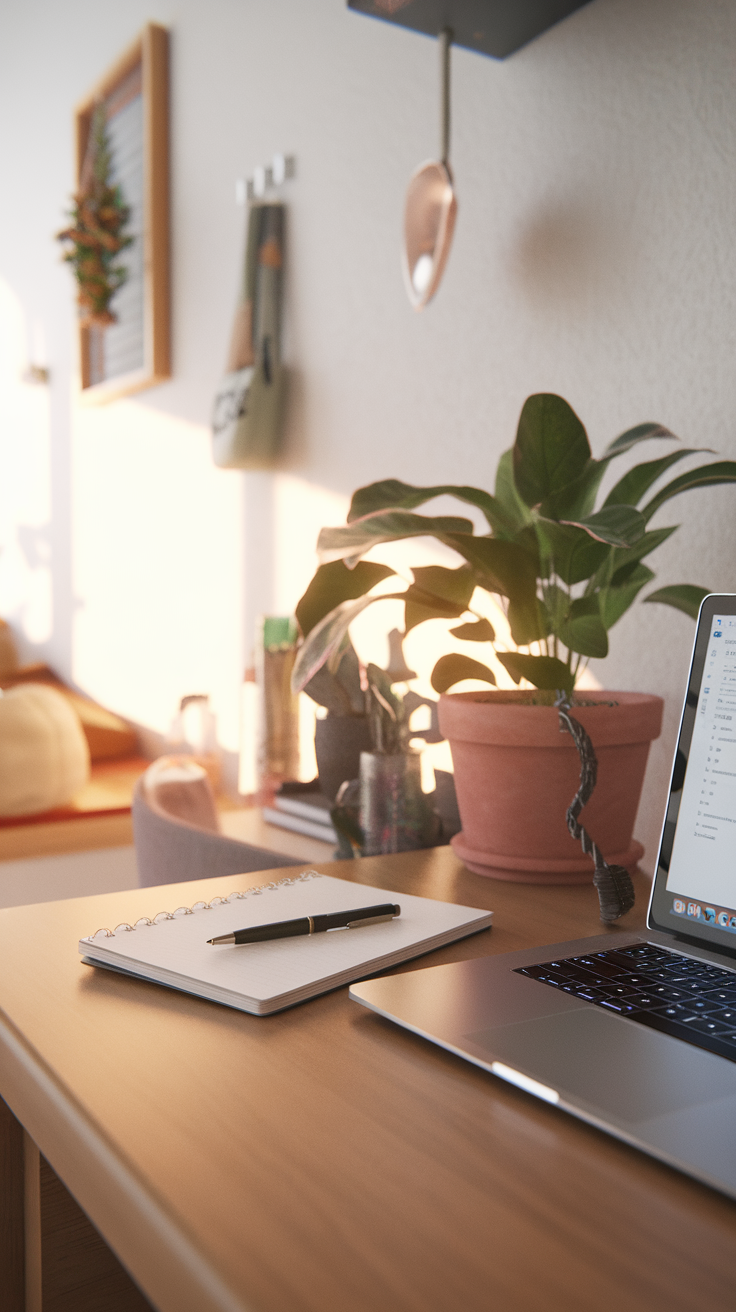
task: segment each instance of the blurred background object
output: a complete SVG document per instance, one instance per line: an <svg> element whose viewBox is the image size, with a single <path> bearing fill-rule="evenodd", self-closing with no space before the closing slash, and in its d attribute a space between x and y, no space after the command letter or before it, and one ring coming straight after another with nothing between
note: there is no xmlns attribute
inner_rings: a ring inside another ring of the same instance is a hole
<svg viewBox="0 0 736 1312"><path fill-rule="evenodd" d="M145 886L215 877L304 864L300 860L226 836L221 831L212 788L206 770L196 759L181 756L164 756L153 762L135 788L132 811L139 885Z"/></svg>
<svg viewBox="0 0 736 1312"><path fill-rule="evenodd" d="M166 740L169 750L178 754L191 755L206 771L213 789L217 792L220 786L221 773L217 742L217 724L215 715L211 712L208 694L190 694L181 698L178 714L174 717Z"/></svg>
<svg viewBox="0 0 736 1312"><path fill-rule="evenodd" d="M0 694L0 816L21 816L44 812L65 804L88 782L90 771L90 752L78 717L66 698L54 689L43 684L25 683Z"/></svg>
<svg viewBox="0 0 736 1312"><path fill-rule="evenodd" d="M291 676L295 660L297 636L296 621L290 616L265 616L262 621L262 638L258 645L258 671L263 701L263 737L261 767L261 787L268 792L283 781L299 779L299 722L298 699L291 689Z"/></svg>

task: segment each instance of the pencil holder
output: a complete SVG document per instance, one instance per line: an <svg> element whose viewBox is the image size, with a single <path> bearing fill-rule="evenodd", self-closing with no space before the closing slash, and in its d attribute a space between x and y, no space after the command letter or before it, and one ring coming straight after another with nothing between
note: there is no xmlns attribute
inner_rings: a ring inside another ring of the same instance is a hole
<svg viewBox="0 0 736 1312"><path fill-rule="evenodd" d="M420 758L417 753L385 754L374 752L360 752L360 824L363 835L362 855L366 856L408 851L430 846L437 841L438 821L421 788Z"/></svg>

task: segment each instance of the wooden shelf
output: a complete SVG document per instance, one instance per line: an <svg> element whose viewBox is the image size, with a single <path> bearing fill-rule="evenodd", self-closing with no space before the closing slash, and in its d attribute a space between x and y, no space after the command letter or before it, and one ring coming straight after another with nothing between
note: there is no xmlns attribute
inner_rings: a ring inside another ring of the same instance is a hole
<svg viewBox="0 0 736 1312"><path fill-rule="evenodd" d="M13 860L130 845L133 841L130 809L134 784L150 763L147 759L138 756L97 762L92 765L90 780L76 795L68 806L33 816L0 817L0 861Z"/></svg>
<svg viewBox="0 0 736 1312"><path fill-rule="evenodd" d="M30 816L0 817L0 833L13 829L42 826L95 817L122 815L130 812L133 789L137 780L151 763L145 757L135 757L96 762L92 764L89 782L77 793L67 806Z"/></svg>
<svg viewBox="0 0 736 1312"><path fill-rule="evenodd" d="M141 756L93 763L90 780L67 807L33 816L9 817L0 818L0 862L4 861L131 845L133 841L131 805L135 783L151 763ZM230 837L273 851L275 855L303 859L306 864L333 860L334 845L291 832L265 822L261 810L255 807L243 807L221 795L217 800L222 832Z"/></svg>

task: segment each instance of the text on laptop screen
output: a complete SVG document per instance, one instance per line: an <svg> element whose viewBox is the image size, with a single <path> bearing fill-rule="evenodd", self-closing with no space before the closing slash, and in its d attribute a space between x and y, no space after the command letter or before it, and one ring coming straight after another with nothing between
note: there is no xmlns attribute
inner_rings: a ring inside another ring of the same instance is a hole
<svg viewBox="0 0 736 1312"><path fill-rule="evenodd" d="M721 927L736 930L736 916L727 916L736 903L736 616L723 614L711 621L701 687L666 885L668 892L682 895L674 902L673 911L690 919L704 919Z"/></svg>

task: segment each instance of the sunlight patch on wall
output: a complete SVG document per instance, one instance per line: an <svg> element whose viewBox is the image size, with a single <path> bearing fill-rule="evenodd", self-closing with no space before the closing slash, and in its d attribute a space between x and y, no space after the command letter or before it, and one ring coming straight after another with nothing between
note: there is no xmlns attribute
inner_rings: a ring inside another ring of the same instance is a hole
<svg viewBox="0 0 736 1312"><path fill-rule="evenodd" d="M275 487L275 530L273 548L275 555L275 613L291 614L317 568L316 544L320 529L327 525L345 522L350 499L292 475L283 474L277 477Z"/></svg>
<svg viewBox="0 0 736 1312"><path fill-rule="evenodd" d="M209 431L155 411L133 399L95 410L77 410L74 431L74 582L79 601L74 634L74 678L83 688L119 712L160 732L166 732L184 694L207 693L217 718L219 745L236 752L239 740L239 700L243 666L242 634L243 554L239 479L212 466Z"/></svg>
<svg viewBox="0 0 736 1312"><path fill-rule="evenodd" d="M42 644L50 638L53 624L50 531L51 493L49 396L47 387L23 380L29 363L29 326L20 300L5 281L0 278L0 466L4 472L0 484L0 612L30 644Z"/></svg>

